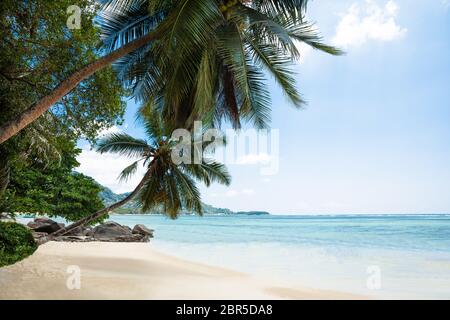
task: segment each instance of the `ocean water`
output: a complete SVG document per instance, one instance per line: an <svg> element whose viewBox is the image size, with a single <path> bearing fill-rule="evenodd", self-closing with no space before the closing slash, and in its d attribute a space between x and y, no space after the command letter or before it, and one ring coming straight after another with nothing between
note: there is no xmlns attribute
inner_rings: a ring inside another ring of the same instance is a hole
<svg viewBox="0 0 450 320"><path fill-rule="evenodd" d="M155 237L150 243L159 251L190 260L229 268L248 273L257 278L263 278L283 286L314 288L360 294L375 298L399 299L404 298L435 299L450 299L450 215L370 215L284 216L280 215L260 216L184 216L174 221L162 216L139 215L115 215L110 218L119 223L131 226L141 223L155 230Z"/></svg>

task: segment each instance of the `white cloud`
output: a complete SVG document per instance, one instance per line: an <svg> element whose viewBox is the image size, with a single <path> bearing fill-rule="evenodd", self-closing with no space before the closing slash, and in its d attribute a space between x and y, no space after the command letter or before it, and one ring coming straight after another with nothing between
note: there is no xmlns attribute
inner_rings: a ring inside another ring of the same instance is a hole
<svg viewBox="0 0 450 320"><path fill-rule="evenodd" d="M242 192L244 195L254 195L255 193L256 192L252 189L243 189Z"/></svg>
<svg viewBox="0 0 450 320"><path fill-rule="evenodd" d="M245 189L239 190L231 189L225 192L224 196L227 197L247 196L251 196L255 194L255 190L247 188L243 188ZM216 193L215 196L218 196Z"/></svg>
<svg viewBox="0 0 450 320"><path fill-rule="evenodd" d="M109 154L101 154L86 147L82 149L81 154L76 158L80 165L76 170L95 179L96 181L117 193L122 193L132 191L139 182L145 172L144 168L140 165L136 174L127 181L125 182L120 182L117 178L122 170L133 162L133 160L122 156Z"/></svg>
<svg viewBox="0 0 450 320"><path fill-rule="evenodd" d="M262 164L266 164L270 162L271 158L271 156L266 153L261 153L257 154L249 154L238 158L236 163L242 165L249 165Z"/></svg>
<svg viewBox="0 0 450 320"><path fill-rule="evenodd" d="M232 190L228 190L225 194L226 197L234 197L238 195L239 193L238 191L231 189Z"/></svg>
<svg viewBox="0 0 450 320"><path fill-rule="evenodd" d="M407 31L407 29L399 26L396 20L399 8L395 1L389 0L384 5L380 5L378 1L372 0L366 0L362 3L353 3L342 17L337 27L333 42L336 45L346 48L353 45L361 45L371 40L380 41L392 41L401 38Z"/></svg>

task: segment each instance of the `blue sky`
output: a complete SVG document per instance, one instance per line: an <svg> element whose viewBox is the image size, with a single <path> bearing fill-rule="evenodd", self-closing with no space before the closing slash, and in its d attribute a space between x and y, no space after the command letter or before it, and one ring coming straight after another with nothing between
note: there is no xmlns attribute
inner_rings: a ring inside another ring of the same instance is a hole
<svg viewBox="0 0 450 320"><path fill-rule="evenodd" d="M270 83L273 102L272 127L280 133L279 170L276 175L262 176L260 172L261 164L228 166L234 180L230 187L214 186L201 189L204 201L212 205L237 210L264 210L281 214L380 213L450 213L450 0L413 1L409 0L345 0L311 1L308 13L309 18L317 23L326 41L341 46L348 53L342 57L331 57L301 46L305 57L294 67L300 90L309 104L302 110L296 110L288 104L275 84ZM117 192L131 190L140 177L120 185L116 179L118 172L131 161L113 156L100 156L83 145L84 150L79 159L81 166L78 171L86 173ZM120 129L134 135L140 135L142 131L134 125L135 103L129 102L125 125Z"/></svg>

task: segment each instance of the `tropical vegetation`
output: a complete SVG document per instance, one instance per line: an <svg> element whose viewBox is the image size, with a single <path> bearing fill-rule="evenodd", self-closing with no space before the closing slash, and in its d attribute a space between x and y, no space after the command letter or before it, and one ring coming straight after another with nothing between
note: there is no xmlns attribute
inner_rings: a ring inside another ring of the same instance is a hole
<svg viewBox="0 0 450 320"><path fill-rule="evenodd" d="M91 0L56 0L32 1L19 0L0 2L0 125L24 111L35 101L51 92L60 81L99 55L97 47L100 43L100 29L93 24L93 20L97 14L95 10L83 10L82 29L69 31L66 26L67 15L65 8L71 5L77 5L87 9ZM0 145L0 194L7 189L13 168L28 166L36 169L59 165L66 150L66 143L74 143L80 138L85 138L93 142L100 131L122 123L125 106L123 99L127 94L110 66L81 82L79 86L54 104L40 117L17 135Z"/></svg>
<svg viewBox="0 0 450 320"><path fill-rule="evenodd" d="M12 222L0 222L0 267L12 264L25 258L32 254L37 249L37 245L34 240L30 230L23 225Z"/></svg>
<svg viewBox="0 0 450 320"><path fill-rule="evenodd" d="M99 58L92 58L82 67L62 79L54 89L43 95L27 108L0 125L0 144L8 140L37 119L84 80L115 62L118 66L121 77L133 90L135 96L162 108L165 115L175 117L179 126L200 116L213 122L228 119L238 128L240 116L259 126L267 126L270 98L264 80L263 68L274 76L294 105L299 106L302 100L296 89L288 67L290 62L301 55L295 41L305 43L317 49L333 54L341 54L339 50L323 44L313 25L305 21L306 0L106 0L103 5L100 17L107 53Z"/></svg>
<svg viewBox="0 0 450 320"><path fill-rule="evenodd" d="M59 162L44 164L38 161L16 161L12 163L9 184L0 201L0 212L15 212L46 215L50 217L62 217L68 221L75 221L104 207L102 200L99 195L103 187L91 178L75 171L79 164L76 159L81 150L75 147L74 142L60 138L58 147L62 152L62 156Z"/></svg>

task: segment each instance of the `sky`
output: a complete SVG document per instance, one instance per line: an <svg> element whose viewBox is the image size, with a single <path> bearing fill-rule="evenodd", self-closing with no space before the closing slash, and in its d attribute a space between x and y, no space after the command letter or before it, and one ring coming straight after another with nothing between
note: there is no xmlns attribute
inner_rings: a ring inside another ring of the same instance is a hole
<svg viewBox="0 0 450 320"><path fill-rule="evenodd" d="M260 152L247 154L228 166L233 180L230 187L214 185L209 188L201 187L203 201L209 204L234 210L264 210L276 214L289 214L450 213L450 0L419 1L415 0L316 0L309 3L308 18L316 23L326 41L345 50L346 56L333 57L300 45L303 57L293 68L299 89L309 104L299 111L290 105L274 82L270 82L272 101L272 128L279 134L278 155ZM139 175L125 183L119 183L116 176L132 160L111 155L100 155L81 142L82 154L77 158L81 165L77 170L91 176L117 193L131 191L140 179ZM142 136L142 130L134 123L135 101L129 101L124 125L111 130L121 130L136 136ZM273 174L265 175L262 170L275 156L279 167Z"/></svg>

